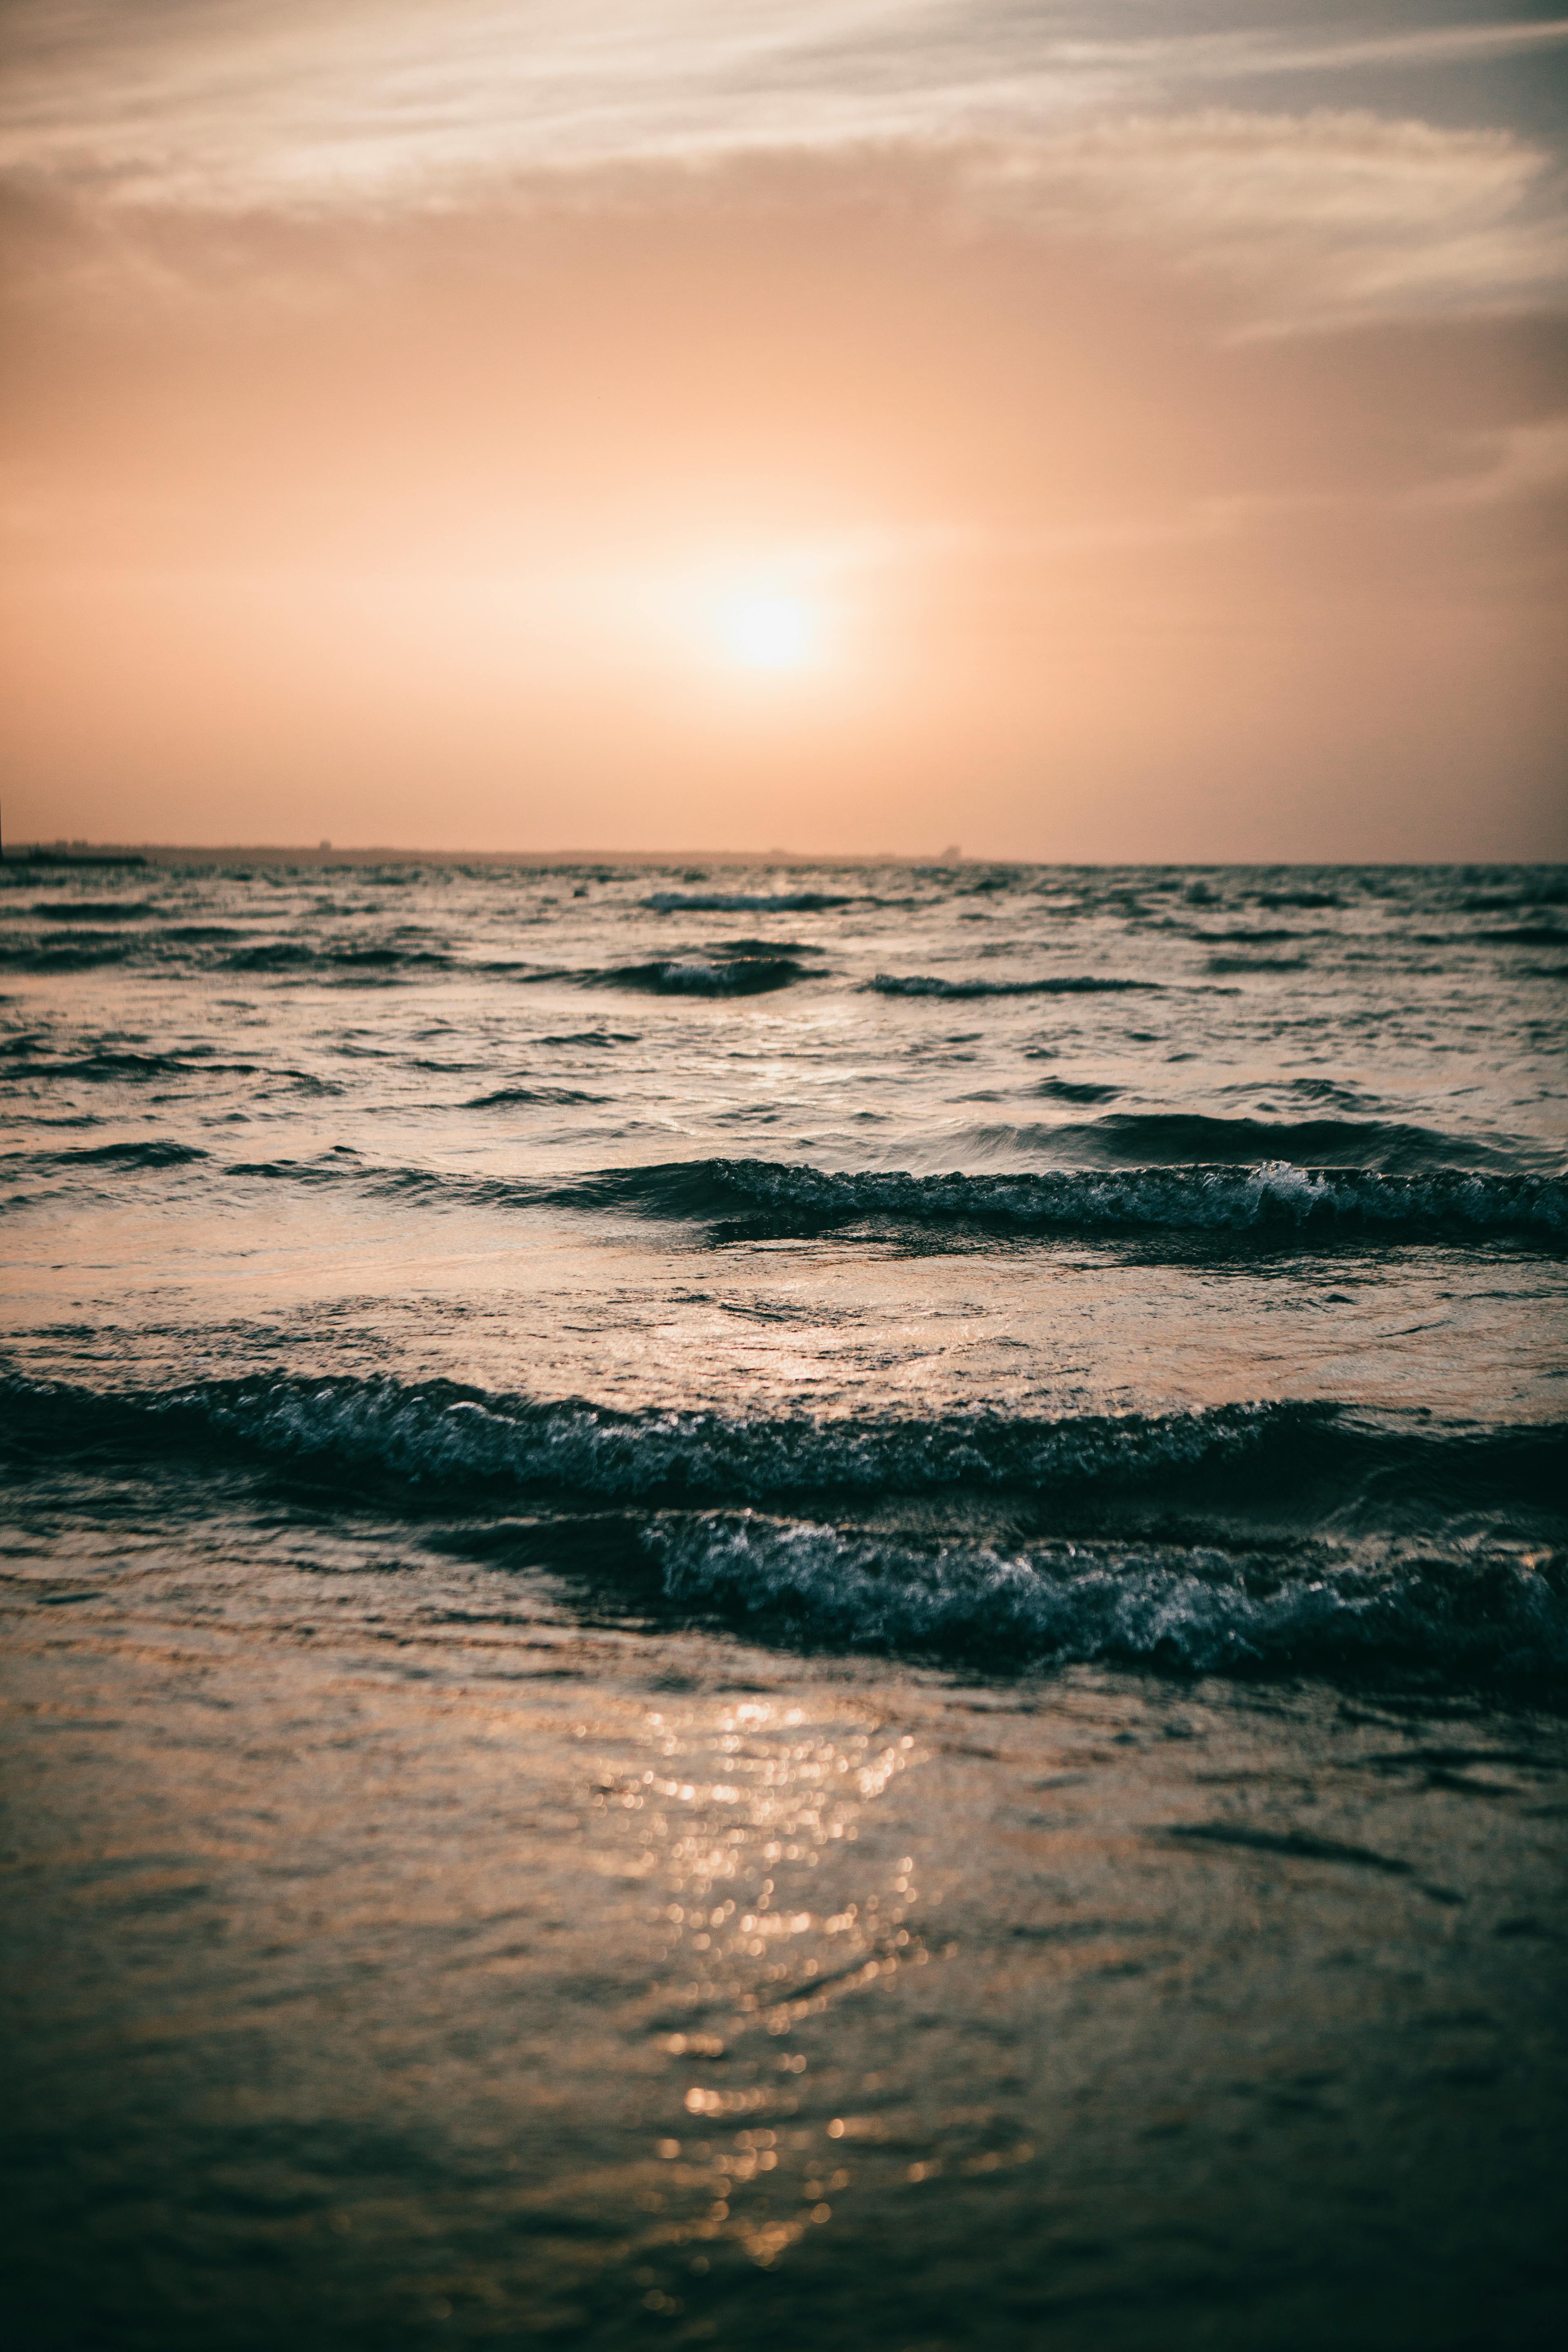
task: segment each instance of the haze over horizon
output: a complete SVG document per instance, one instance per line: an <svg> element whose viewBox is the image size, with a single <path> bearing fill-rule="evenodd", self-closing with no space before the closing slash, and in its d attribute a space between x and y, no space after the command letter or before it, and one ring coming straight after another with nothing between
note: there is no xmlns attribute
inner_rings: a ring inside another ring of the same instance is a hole
<svg viewBox="0 0 1568 2352"><path fill-rule="evenodd" d="M349 5L10 0L0 139L7 375L3 489L7 838L373 844L469 849L821 853L1127 860L1532 858L1568 856L1562 768L1568 415L1563 109L1568 18L1465 5L1020 5L1020 0L351 0Z"/></svg>

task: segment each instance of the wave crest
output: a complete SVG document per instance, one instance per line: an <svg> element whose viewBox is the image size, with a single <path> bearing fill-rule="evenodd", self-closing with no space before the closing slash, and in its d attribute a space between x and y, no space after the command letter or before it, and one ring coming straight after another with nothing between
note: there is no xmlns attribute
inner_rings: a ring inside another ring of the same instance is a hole
<svg viewBox="0 0 1568 2352"><path fill-rule="evenodd" d="M544 1402L437 1381L261 1376L157 1391L105 1392L15 1379L0 1384L16 1439L50 1452L126 1444L135 1454L206 1446L384 1475L419 1485L567 1491L601 1499L769 1498L830 1490L858 1494L1008 1486L1072 1489L1238 1465L1289 1426L1299 1449L1333 1415L1320 1408L1244 1405L1166 1416L1087 1416L1055 1422L964 1412L931 1420L731 1416L705 1410L625 1412L580 1401Z"/></svg>
<svg viewBox="0 0 1568 2352"><path fill-rule="evenodd" d="M957 1410L932 1417L727 1414L710 1410L621 1410L575 1399L546 1401L441 1381L256 1374L162 1390L107 1391L14 1377L0 1381L12 1449L55 1454L128 1447L136 1460L194 1450L323 1465L422 1486L563 1491L600 1500L703 1498L746 1505L816 1493L889 1496L1006 1489L1055 1498L1145 1492L1212 1499L1259 1498L1289 1514L1290 1496L1307 1496L1315 1524L1331 1497L1382 1494L1392 1479L1445 1510L1549 1503L1561 1497L1567 1432L1553 1424L1478 1430L1305 1402L1237 1403L1163 1414L1079 1414L1051 1418Z"/></svg>
<svg viewBox="0 0 1568 2352"><path fill-rule="evenodd" d="M1026 981L950 980L932 975L900 975L878 972L867 985L873 992L886 995L959 1000L1016 996L1135 992L1158 992L1161 983L1130 978L1077 974L1051 976Z"/></svg>
<svg viewBox="0 0 1568 2352"><path fill-rule="evenodd" d="M1308 1573L1266 1573L1221 1551L1101 1545L1011 1554L972 1543L914 1547L871 1533L744 1512L655 1523L642 1537L659 1564L666 1596L692 1609L754 1621L837 1646L1021 1665L1099 1661L1152 1664L1190 1672L1268 1672L1402 1666L1492 1675L1551 1676L1568 1664L1568 1559L1542 1563L1499 1550L1458 1577L1447 1562L1383 1559L1311 1562Z"/></svg>
<svg viewBox="0 0 1568 2352"><path fill-rule="evenodd" d="M434 1549L595 1576L658 1569L666 1604L743 1623L753 1635L1018 1666L1104 1657L1205 1672L1295 1672L1372 1666L1542 1677L1568 1665L1568 1554L1563 1550L1565 1429L1553 1425L1486 1429L1310 1403L1238 1404L1188 1413L1027 1419L973 1413L887 1421L615 1411L577 1400L547 1402L433 1382L257 1376L142 1393L13 1380L1 1385L0 1458L30 1474L49 1461L89 1478L308 1475L315 1496L408 1509ZM491 1500L528 1502L526 1521L498 1519ZM962 1532L925 1533L937 1508ZM432 1528L431 1508L463 1515Z"/></svg>
<svg viewBox="0 0 1568 2352"><path fill-rule="evenodd" d="M658 960L638 965L606 969L600 972L580 975L592 982L670 995L731 996L770 992L812 976L807 968L788 955L740 954Z"/></svg>
<svg viewBox="0 0 1568 2352"><path fill-rule="evenodd" d="M743 911L791 912L821 911L864 901L863 894L838 894L807 890L778 893L734 891L656 892L644 900L644 906L656 912L697 911L715 912Z"/></svg>
<svg viewBox="0 0 1568 2352"><path fill-rule="evenodd" d="M1066 1170L991 1174L931 1174L868 1171L839 1174L803 1164L715 1160L617 1171L560 1189L555 1198L585 1205L623 1203L652 1213L720 1218L747 1212L804 1220L826 1226L878 1218L921 1223L975 1223L1034 1230L1288 1234L1355 1233L1477 1238L1512 1231L1554 1241L1568 1233L1568 1183L1559 1177L1448 1169L1415 1173L1303 1167L1286 1162L1098 1171Z"/></svg>
<svg viewBox="0 0 1568 2352"><path fill-rule="evenodd" d="M1187 1112L1110 1112L1086 1122L1026 1126L993 1130L1026 1149L1059 1160L1083 1159L1138 1167L1220 1165L1251 1169L1289 1165L1300 1168L1402 1171L1509 1167L1510 1152L1496 1140L1449 1133L1398 1120L1334 1118L1285 1120L1243 1117L1216 1117ZM1084 1100L1084 1089L1069 1090L1052 1087L1058 1098ZM1109 1090L1089 1089L1089 1100Z"/></svg>

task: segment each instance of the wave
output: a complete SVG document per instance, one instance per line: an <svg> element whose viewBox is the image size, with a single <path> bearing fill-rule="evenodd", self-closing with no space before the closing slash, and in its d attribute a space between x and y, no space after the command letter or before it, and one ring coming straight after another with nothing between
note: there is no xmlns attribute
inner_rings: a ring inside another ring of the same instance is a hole
<svg viewBox="0 0 1568 2352"><path fill-rule="evenodd" d="M879 972L866 985L881 994L959 1000L1029 995L1159 991L1160 983L1132 979L1090 975L1064 975L1018 982L952 981L931 975L897 975Z"/></svg>
<svg viewBox="0 0 1568 2352"><path fill-rule="evenodd" d="M1085 1081L1071 1081L1060 1078L1047 1078L1035 1090L1040 1096L1081 1105L1090 1104L1115 1098L1124 1090L1119 1087Z"/></svg>
<svg viewBox="0 0 1568 2352"><path fill-rule="evenodd" d="M1212 941L1217 944L1246 945L1273 945L1300 940L1308 935L1299 929L1273 928L1239 928L1227 930L1211 930L1195 932L1192 935L1198 943Z"/></svg>
<svg viewBox="0 0 1568 2352"><path fill-rule="evenodd" d="M535 1041L542 1045L553 1047L584 1045L595 1048L609 1048L616 1045L641 1043L640 1033L619 1032L601 1029L542 1035Z"/></svg>
<svg viewBox="0 0 1568 2352"><path fill-rule="evenodd" d="M1344 1168L1396 1171L1508 1166L1509 1153L1496 1144L1401 1122L1345 1118L1282 1121L1183 1113L1110 1114L1088 1123L1011 1129L1009 1138L1040 1151L1131 1164L1223 1163L1249 1167L1289 1161L1300 1167ZM1084 1099L1082 1092L1064 1098Z"/></svg>
<svg viewBox="0 0 1568 2352"><path fill-rule="evenodd" d="M33 1053L23 1055L5 1048L5 1065L0 1076L24 1081L63 1080L74 1083L136 1083L179 1076L202 1078L221 1075L258 1075L264 1066L127 1050L97 1050L74 1056L51 1058Z"/></svg>
<svg viewBox="0 0 1568 2352"><path fill-rule="evenodd" d="M105 1391L71 1383L3 1377L5 1445L15 1455L111 1457L119 1446L137 1459L193 1452L227 1462L237 1454L387 1478L423 1489L578 1496L595 1501L755 1505L815 1495L890 1496L1002 1490L1064 1503L1088 1499L1266 1507L1279 1524L1320 1526L1332 1513L1385 1530L1486 1510L1562 1509L1568 1485L1568 1427L1554 1423L1489 1428L1306 1402L1238 1403L1160 1414L1014 1415L962 1408L933 1417L729 1414L710 1410L618 1409L578 1400L546 1401L439 1380L258 1374L157 1389Z"/></svg>
<svg viewBox="0 0 1568 2352"><path fill-rule="evenodd" d="M21 887L27 887L28 868L62 869L144 868L150 861L141 855L130 853L100 853L74 849L52 850L36 845L17 856L9 857L3 861L8 879L13 877Z"/></svg>
<svg viewBox="0 0 1568 2352"><path fill-rule="evenodd" d="M960 1412L931 1418L843 1419L612 1410L580 1401L544 1402L444 1382L259 1376L136 1392L12 1379L0 1383L0 1459L28 1474L53 1463L121 1492L125 1476L307 1476L318 1502L410 1501L433 1549L564 1568L630 1550L657 1567L664 1603L784 1638L1021 1664L1115 1657L1195 1670L1297 1670L1373 1663L1542 1675L1568 1664L1568 1558L1562 1552L1568 1430L1560 1425L1483 1428L1302 1402L1226 1406L1165 1416L1106 1415L1046 1420ZM856 1524L847 1514L945 1497L966 1516L961 1536ZM1013 1534L1000 1546L973 1526L989 1496ZM461 1525L430 1528L442 1507L468 1515ZM511 1500L531 1515L511 1524L493 1507Z"/></svg>
<svg viewBox="0 0 1568 2352"><path fill-rule="evenodd" d="M819 974L772 943L748 941L696 954L654 959L636 964L572 968L490 964L482 969L509 976L519 984L618 988L655 995L722 997L770 992Z"/></svg>
<svg viewBox="0 0 1568 2352"><path fill-rule="evenodd" d="M148 1170L205 1160L213 1176L337 1187L443 1207L623 1213L758 1234L810 1234L865 1224L1120 1236L1245 1236L1268 1242L1356 1240L1472 1243L1510 1236L1555 1248L1568 1234L1568 1179L1445 1166L1414 1173L1273 1161L1256 1165L1184 1165L920 1175L896 1171L827 1171L806 1164L718 1158L646 1163L559 1180L509 1178L370 1162L346 1146L312 1160L215 1160L208 1152L163 1138L91 1148L6 1156L13 1169L102 1166ZM1094 1136L1090 1128L1032 1130L1037 1137Z"/></svg>
<svg viewBox="0 0 1568 2352"><path fill-rule="evenodd" d="M163 1137L146 1139L110 1143L94 1147L74 1147L32 1155L6 1155L12 1159L26 1157L36 1165L41 1162L53 1167L101 1167L133 1171L179 1167L210 1159L206 1150Z"/></svg>
<svg viewBox="0 0 1568 2352"><path fill-rule="evenodd" d="M280 940L262 942L234 950L223 960L226 969L238 971L278 971L311 970L385 971L401 969L448 968L454 959L443 951L378 945L317 948L301 942Z"/></svg>
<svg viewBox="0 0 1568 2352"><path fill-rule="evenodd" d="M145 900L81 900L36 901L28 911L33 918L58 922L103 921L117 922L145 919L163 911L157 902Z"/></svg>
<svg viewBox="0 0 1568 2352"><path fill-rule="evenodd" d="M607 1097L582 1091L552 1087L531 1087L519 1086L501 1088L471 1099L465 1107L468 1108L484 1108L520 1106L565 1107L603 1103Z"/></svg>
<svg viewBox="0 0 1568 2352"><path fill-rule="evenodd" d="M1568 907L1568 882L1556 878L1548 869L1545 877L1517 887L1468 894L1458 902L1461 911L1493 913L1512 909L1531 909L1541 908Z"/></svg>
<svg viewBox="0 0 1568 2352"><path fill-rule="evenodd" d="M822 911L855 903L868 903L863 894L837 894L815 891L775 893L737 892L690 892L665 891L650 895L642 903L650 909L661 913L682 911L750 911L784 912Z"/></svg>
<svg viewBox="0 0 1568 2352"><path fill-rule="evenodd" d="M47 973L88 970L124 963L139 953L142 943L138 939L119 934L72 933L58 939L0 942L0 967Z"/></svg>
<svg viewBox="0 0 1568 2352"><path fill-rule="evenodd" d="M838 1173L802 1164L715 1159L615 1170L531 1195L568 1205L625 1207L653 1215L717 1221L748 1215L772 1219L805 1232L876 1219L920 1224L965 1223L1016 1229L1113 1233L1160 1232L1297 1235L1373 1234L1407 1238L1483 1238L1510 1232L1554 1241L1568 1234L1568 1182L1562 1178L1447 1168L1418 1174L1302 1167L1281 1161L1258 1165L928 1175L875 1171Z"/></svg>
<svg viewBox="0 0 1568 2352"><path fill-rule="evenodd" d="M569 975L580 982L670 995L733 996L773 992L815 975L792 956L773 954L721 954L710 957L676 958Z"/></svg>
<svg viewBox="0 0 1568 2352"><path fill-rule="evenodd" d="M1200 1674L1409 1669L1453 1676L1555 1679L1568 1664L1568 1559L1542 1562L1500 1548L1458 1570L1449 1561L1372 1556L1270 1566L1211 1547L1073 1545L1007 1552L979 1543L910 1546L875 1533L744 1513L703 1515L647 1529L642 1539L659 1565L666 1597L690 1609L834 1646L1016 1668L1105 1660Z"/></svg>
<svg viewBox="0 0 1568 2352"><path fill-rule="evenodd" d="M792 940L747 936L709 943L700 952L706 956L729 958L757 956L772 958L802 956L820 960L824 950L810 943Z"/></svg>
<svg viewBox="0 0 1568 2352"><path fill-rule="evenodd" d="M254 940L231 926L192 924L138 930L76 930L0 941L0 966L42 972L60 972L130 964L165 964L183 959L198 968L204 961L196 950L244 941L216 959L216 968L238 973L321 973L338 977L449 969L456 960L444 950L379 943L320 946L289 940Z"/></svg>
<svg viewBox="0 0 1568 2352"><path fill-rule="evenodd" d="M1247 1079L1216 1089L1222 1097L1255 1100L1260 1093L1288 1096L1359 1116L1378 1109L1380 1098L1353 1085L1325 1077L1307 1076L1289 1076L1279 1073L1260 1086L1257 1079Z"/></svg>

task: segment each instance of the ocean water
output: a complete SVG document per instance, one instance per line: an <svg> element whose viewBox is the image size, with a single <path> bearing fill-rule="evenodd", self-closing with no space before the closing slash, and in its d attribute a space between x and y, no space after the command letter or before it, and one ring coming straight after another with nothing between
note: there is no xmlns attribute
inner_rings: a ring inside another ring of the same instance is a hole
<svg viewBox="0 0 1568 2352"><path fill-rule="evenodd" d="M553 2346L883 2348L1547 2345L1568 2326L1568 1725L1564 870L373 864L320 859L0 867L4 1404L5 2183L11 2317L23 2347Z"/></svg>

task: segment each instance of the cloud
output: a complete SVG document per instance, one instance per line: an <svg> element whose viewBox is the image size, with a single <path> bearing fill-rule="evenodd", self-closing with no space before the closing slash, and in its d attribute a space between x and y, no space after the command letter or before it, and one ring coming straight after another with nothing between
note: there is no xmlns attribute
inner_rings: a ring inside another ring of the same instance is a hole
<svg viewBox="0 0 1568 2352"><path fill-rule="evenodd" d="M1031 136L1089 115L1192 110L1194 95L1264 76L1368 82L1361 93L1336 89L1333 105L1399 105L1399 74L1546 52L1568 39L1568 20L1410 27L1402 9L1367 5L1356 32L1332 38L1266 24L1215 32L1196 7L1123 8L1124 32L1108 32L1104 8L1026 0L10 0L8 100L0 131L0 165L49 170L165 198L331 202L522 171L768 147Z"/></svg>
<svg viewBox="0 0 1568 2352"><path fill-rule="evenodd" d="M1560 298L1568 264L1568 231L1542 151L1503 130L1457 131L1359 111L1288 115L1212 110L1194 115L1142 116L1094 122L1031 144L1018 142L976 165L971 180L977 195L1061 226L1071 222L1158 243L1248 291L1257 324L1277 327L1443 308L1516 309Z"/></svg>
<svg viewBox="0 0 1568 2352"><path fill-rule="evenodd" d="M741 154L891 154L922 149L962 161L971 206L1003 205L1051 229L1150 240L1247 291L1256 326L1278 329L1450 308L1520 309L1559 293L1568 264L1563 174L1545 148L1506 123L1457 128L1386 111L1404 69L1543 51L1568 35L1568 21L1407 27L1396 15L1336 38L1264 25L1215 33L1195 16L1128 10L1126 36L1106 36L1104 11L990 0L347 0L328 10L287 0L147 0L132 13L105 0L12 0L10 67L0 154L14 181L164 210L314 215L535 199L541 174L575 175L584 202L613 196L615 171L658 164L712 169ZM1353 87L1362 102L1258 112L1213 97L1269 74Z"/></svg>
<svg viewBox="0 0 1568 2352"><path fill-rule="evenodd" d="M1403 12L1321 5L1311 41L1264 22L1216 36L1176 5L1093 12L1021 0L345 0L329 9L260 0L14 0L0 234L5 268L0 561L21 780L59 832L199 832L225 791L296 789L311 832L515 841L519 762L536 778L542 839L645 837L651 794L673 839L725 838L740 776L762 842L806 831L847 847L904 837L910 793L972 790L998 845L1196 856L1194 808L1232 853L1364 847L1369 774L1389 796L1388 855L1464 843L1474 777L1514 813L1489 840L1544 841L1560 730L1564 345L1561 172L1545 142L1505 121L1423 120L1405 68L1531 49L1521 26L1410 32ZM833 622L816 701L758 717L708 688L657 615L742 574L808 588ZM1072 835L1031 831L1041 773L1081 813ZM140 817L93 814L134 791Z"/></svg>

